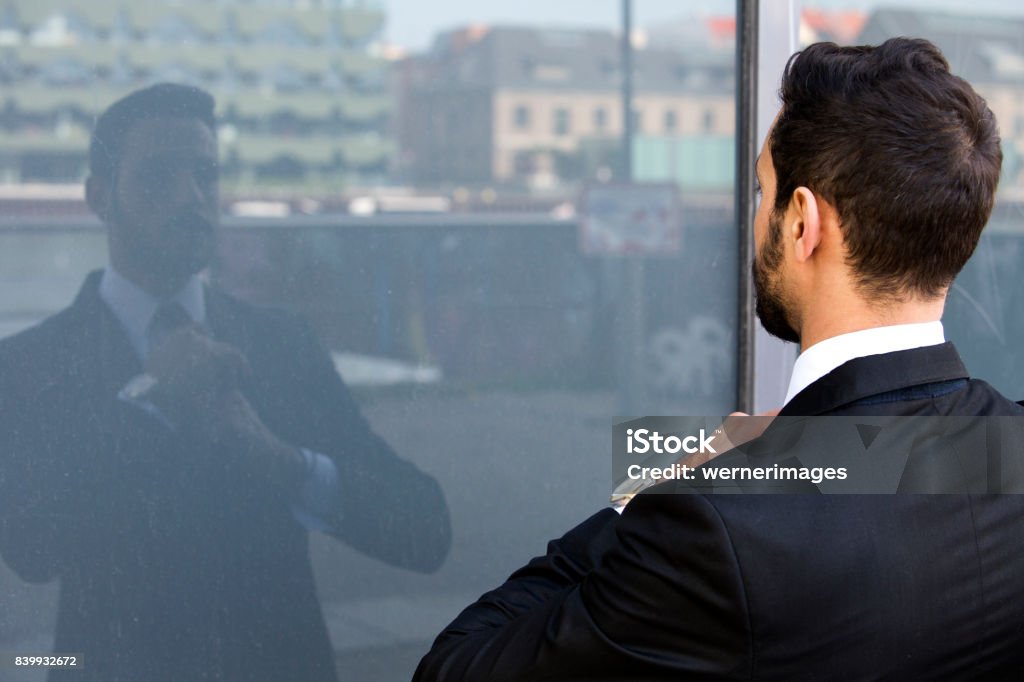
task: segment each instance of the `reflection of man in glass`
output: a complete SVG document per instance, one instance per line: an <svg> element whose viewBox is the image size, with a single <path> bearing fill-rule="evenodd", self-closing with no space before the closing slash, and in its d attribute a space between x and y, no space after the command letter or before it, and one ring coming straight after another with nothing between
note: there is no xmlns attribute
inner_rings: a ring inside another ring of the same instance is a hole
<svg viewBox="0 0 1024 682"><path fill-rule="evenodd" d="M71 307L0 345L0 387L3 451L0 461L0 549L7 564L28 582L62 581L54 651L83 654L82 680L334 680L333 655L315 592L308 552L308 529L319 529L391 564L424 572L437 568L447 553L451 537L446 506L437 482L400 458L369 428L323 350L304 326L282 313L254 308L204 285L198 274L211 260L218 217L218 168L212 97L193 87L163 84L134 93L112 105L98 120L91 145L87 201L108 228L110 267L90 275Z"/></svg>

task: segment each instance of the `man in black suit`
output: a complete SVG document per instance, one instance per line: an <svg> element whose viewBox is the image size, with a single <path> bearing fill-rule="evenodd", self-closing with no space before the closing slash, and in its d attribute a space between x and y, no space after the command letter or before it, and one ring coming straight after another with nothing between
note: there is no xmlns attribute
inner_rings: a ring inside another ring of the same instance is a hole
<svg viewBox="0 0 1024 682"><path fill-rule="evenodd" d="M54 651L84 656L81 668L60 678L104 681L203 680L335 680L334 658L316 594L308 552L308 530L318 529L392 565L429 572L441 565L450 545L449 517L443 495L435 480L401 458L372 430L310 330L291 315L250 306L205 285L199 275L211 259L218 220L218 170L213 97L196 88L163 84L135 92L114 104L98 119L91 143L87 202L108 228L110 266L89 276L71 307L0 344L0 545L5 562L27 582L61 581Z"/></svg>
<svg viewBox="0 0 1024 682"><path fill-rule="evenodd" d="M1017 495L754 495L640 494L620 514L605 509L548 546L548 554L535 559L467 609L441 633L417 671L416 680L863 680L1004 680L1024 677L1024 497ZM757 163L763 197L755 221L757 313L768 332L802 345L781 416L846 415L1024 415L1023 410L981 381L970 379L939 322L947 289L973 251L993 204L1002 159L995 120L984 102L967 83L951 74L941 53L927 41L895 39L875 48L814 44L791 60L782 79L782 106ZM648 493L675 489L664 483Z"/></svg>

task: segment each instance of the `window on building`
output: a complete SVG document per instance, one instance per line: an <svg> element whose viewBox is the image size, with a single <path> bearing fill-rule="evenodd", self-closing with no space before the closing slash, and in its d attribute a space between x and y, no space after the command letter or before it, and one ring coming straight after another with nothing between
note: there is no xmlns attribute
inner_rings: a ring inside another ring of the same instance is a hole
<svg viewBox="0 0 1024 682"><path fill-rule="evenodd" d="M344 90L346 86L345 78L342 70L337 64L333 64L321 75L321 85L327 90L333 92L339 92Z"/></svg>
<svg viewBox="0 0 1024 682"><path fill-rule="evenodd" d="M522 130L529 130L531 123L530 108L524 105L515 106L514 113L514 124L517 129Z"/></svg>
<svg viewBox="0 0 1024 682"><path fill-rule="evenodd" d="M604 132L607 130L608 120L607 110L603 107L597 107L594 111L593 119L594 129L598 132Z"/></svg>
<svg viewBox="0 0 1024 682"><path fill-rule="evenodd" d="M13 84L20 78L21 72L21 68L15 55L10 52L0 53L0 83L7 85Z"/></svg>
<svg viewBox="0 0 1024 682"><path fill-rule="evenodd" d="M156 44L169 45L195 44L203 41L203 34L193 24L189 19L177 13L171 13L163 16L147 35L148 42Z"/></svg>
<svg viewBox="0 0 1024 682"><path fill-rule="evenodd" d="M135 73L131 63L127 55L122 53L117 56L112 65L108 77L109 82L116 87L126 87L131 85L135 80Z"/></svg>
<svg viewBox="0 0 1024 682"><path fill-rule="evenodd" d="M670 134L677 131L678 123L678 117L676 111L671 109L664 112L664 131Z"/></svg>
<svg viewBox="0 0 1024 682"><path fill-rule="evenodd" d="M570 114L569 110L563 107L554 109L553 131L556 136L564 136L569 134L571 129Z"/></svg>
<svg viewBox="0 0 1024 682"><path fill-rule="evenodd" d="M278 91L294 91L303 89L307 84L307 82L305 74L291 65L284 63L278 63L263 72L263 82Z"/></svg>
<svg viewBox="0 0 1024 682"><path fill-rule="evenodd" d="M181 83L199 86L202 85L199 72L194 68L188 64L178 61L163 64L152 72L150 79L153 82L168 82Z"/></svg>
<svg viewBox="0 0 1024 682"><path fill-rule="evenodd" d="M76 58L66 56L54 60L45 66L42 72L42 80L49 85L56 86L66 86L85 85L92 82L94 74L91 68Z"/></svg>
<svg viewBox="0 0 1024 682"><path fill-rule="evenodd" d="M353 89L362 92L373 93L377 93L386 87L387 81L387 73L384 68L372 68L359 73L351 74L348 78L348 82L352 84Z"/></svg>
<svg viewBox="0 0 1024 682"><path fill-rule="evenodd" d="M308 38L304 32L290 22L274 21L263 28L253 42L286 46L289 47L306 47L309 42Z"/></svg>
<svg viewBox="0 0 1024 682"><path fill-rule="evenodd" d="M634 109L632 113L632 130L634 134L638 134L642 133L644 129L643 122L643 112L638 109Z"/></svg>
<svg viewBox="0 0 1024 682"><path fill-rule="evenodd" d="M716 118L714 110L710 109L706 109L703 113L702 118L702 128L703 132L713 132L716 125Z"/></svg>

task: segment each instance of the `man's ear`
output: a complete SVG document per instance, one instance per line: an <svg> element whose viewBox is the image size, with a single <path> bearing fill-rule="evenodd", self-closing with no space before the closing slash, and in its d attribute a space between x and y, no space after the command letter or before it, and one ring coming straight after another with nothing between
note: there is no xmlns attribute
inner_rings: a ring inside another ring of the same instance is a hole
<svg viewBox="0 0 1024 682"><path fill-rule="evenodd" d="M821 217L818 200L812 191L806 187L798 187L794 192L791 199L788 219L789 236L794 245L794 254L798 262L804 262L809 259L821 242Z"/></svg>
<svg viewBox="0 0 1024 682"><path fill-rule="evenodd" d="M86 179L85 186L85 196L86 202L92 212L102 221L106 223L111 212L110 210L113 198L112 195L112 184L109 179L93 175L91 175Z"/></svg>

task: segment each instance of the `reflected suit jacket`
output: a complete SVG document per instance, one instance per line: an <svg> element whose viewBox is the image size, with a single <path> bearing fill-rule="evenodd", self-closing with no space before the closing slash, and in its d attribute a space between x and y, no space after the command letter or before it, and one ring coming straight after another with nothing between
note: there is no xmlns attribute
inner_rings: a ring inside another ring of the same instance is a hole
<svg viewBox="0 0 1024 682"><path fill-rule="evenodd" d="M632 500L621 516L605 509L550 544L547 551L467 608L439 635L417 671L415 680L622 680L1024 680L1024 495L955 494L841 495L643 494ZM981 381L970 380L952 344L853 359L806 388L783 408L781 415L1024 415L1024 410Z"/></svg>
<svg viewBox="0 0 1024 682"><path fill-rule="evenodd" d="M52 679L123 680L335 680L334 658L317 598L309 557L308 532L293 516L289 501L277 488L240 466L241 456L167 425L116 395L142 369L118 321L99 297L97 272L90 275L73 305L37 326L0 343L0 550L6 563L27 582L61 581L54 651L85 655L80 673L54 671ZM369 427L323 349L304 325L282 313L260 309L207 289L207 323L215 337L242 350L255 375L244 392L267 426L284 441L328 455L337 467L341 501L328 520L331 534L360 551L401 567L428 572L441 565L450 544L449 517L442 493L436 481L399 457Z"/></svg>

